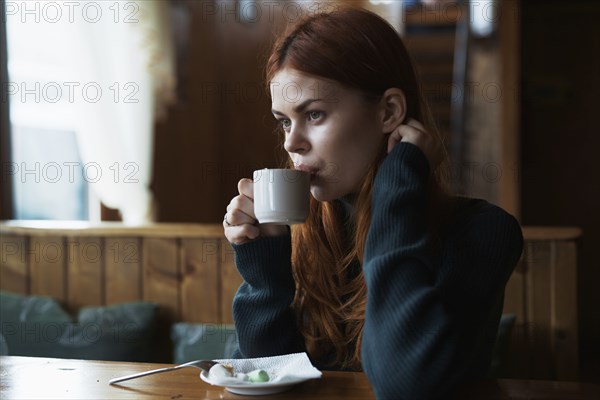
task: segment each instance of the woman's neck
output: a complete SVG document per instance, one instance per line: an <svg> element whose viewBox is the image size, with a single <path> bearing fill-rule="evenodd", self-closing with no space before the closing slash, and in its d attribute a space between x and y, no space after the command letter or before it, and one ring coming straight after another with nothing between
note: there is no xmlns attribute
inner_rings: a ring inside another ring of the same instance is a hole
<svg viewBox="0 0 600 400"><path fill-rule="evenodd" d="M339 199L342 203L349 206L354 207L357 199L358 195L354 193L351 193L344 196Z"/></svg>

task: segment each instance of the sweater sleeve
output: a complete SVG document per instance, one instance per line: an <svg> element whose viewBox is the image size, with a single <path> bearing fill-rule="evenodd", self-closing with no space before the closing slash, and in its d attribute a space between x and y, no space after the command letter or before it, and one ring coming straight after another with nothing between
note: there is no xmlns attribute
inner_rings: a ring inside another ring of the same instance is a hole
<svg viewBox="0 0 600 400"><path fill-rule="evenodd" d="M244 280L233 299L233 314L240 348L233 355L238 358L248 358L279 355L303 351L303 342L290 307L295 294L295 285L291 270L291 240L289 234L283 236L267 237L241 245L232 245L235 253L235 263Z"/></svg>
<svg viewBox="0 0 600 400"><path fill-rule="evenodd" d="M363 269L368 291L368 299L361 352L363 366L378 399L446 399L463 384L486 374L501 311L504 286L521 253L522 241L520 227L513 217L497 208L465 220L457 231L450 233L440 259L435 262L428 250L430 239L427 229L427 181L429 177L429 165L422 151L412 143L398 143L382 164L375 179L372 202L372 221L366 242Z"/></svg>

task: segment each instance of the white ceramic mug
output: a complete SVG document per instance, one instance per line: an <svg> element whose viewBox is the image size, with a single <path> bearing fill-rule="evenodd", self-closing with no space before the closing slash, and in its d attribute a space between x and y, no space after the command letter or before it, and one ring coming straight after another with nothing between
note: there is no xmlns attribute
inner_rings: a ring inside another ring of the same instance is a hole
<svg viewBox="0 0 600 400"><path fill-rule="evenodd" d="M256 217L260 223L269 223L283 225L303 223L308 216L309 211L310 191L310 174L304 171L288 169L262 169L254 171L253 175L254 187L254 210Z"/></svg>

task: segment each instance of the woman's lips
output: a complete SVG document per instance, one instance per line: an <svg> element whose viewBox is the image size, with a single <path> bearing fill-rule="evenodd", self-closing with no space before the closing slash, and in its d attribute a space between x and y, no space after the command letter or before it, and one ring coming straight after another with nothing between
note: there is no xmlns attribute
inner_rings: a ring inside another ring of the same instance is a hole
<svg viewBox="0 0 600 400"><path fill-rule="evenodd" d="M317 167L313 167L305 164L295 164L295 169L298 170L302 171L307 172L310 174L310 180L312 181L316 179L319 173L319 169Z"/></svg>
<svg viewBox="0 0 600 400"><path fill-rule="evenodd" d="M315 175L317 174L319 170L318 168L303 164L295 164L295 169L298 170L310 173L311 175Z"/></svg>

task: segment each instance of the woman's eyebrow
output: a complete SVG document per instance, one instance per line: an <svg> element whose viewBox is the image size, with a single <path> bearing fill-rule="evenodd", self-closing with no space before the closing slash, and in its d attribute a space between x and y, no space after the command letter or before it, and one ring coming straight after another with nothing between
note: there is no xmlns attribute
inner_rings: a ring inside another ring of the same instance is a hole
<svg viewBox="0 0 600 400"><path fill-rule="evenodd" d="M314 102L318 102L323 100L321 99L307 99L292 109L295 113L299 113L303 111L308 105ZM283 116L286 115L281 112L274 109L270 111L274 114L275 114Z"/></svg>

